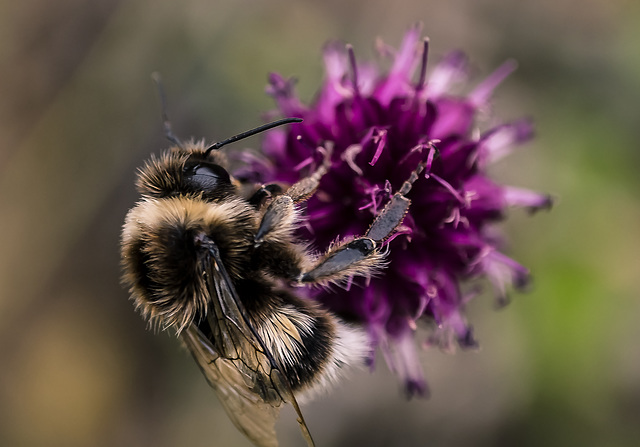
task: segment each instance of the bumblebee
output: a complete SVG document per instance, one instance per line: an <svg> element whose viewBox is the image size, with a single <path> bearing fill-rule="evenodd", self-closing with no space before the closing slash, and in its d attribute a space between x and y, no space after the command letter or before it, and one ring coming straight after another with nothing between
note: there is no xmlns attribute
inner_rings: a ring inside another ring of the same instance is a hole
<svg viewBox="0 0 640 447"><path fill-rule="evenodd" d="M298 403L335 382L349 365L362 364L371 351L365 332L348 324L312 300L298 295L292 286L336 284L348 281L355 276L368 277L384 267L385 242L402 222L410 204L406 195L424 167L421 163L374 220L365 235L335 242L323 255L317 256L293 234L303 219L299 206L316 191L322 177L331 169L331 151L329 145L319 146L322 160L311 174L287 188L277 184L247 185L230 175L226 158L219 148L275 126L302 121L294 118L276 121L207 147L203 142L182 142L174 136L164 114L166 135L174 146L157 158L154 154L138 171L137 186L142 198L127 214L122 233L121 246L123 281L129 289L136 308L151 325L163 329L173 329L192 355L236 427L258 446L271 447L278 445L274 427L282 403L293 404L301 430L309 446L314 445Z"/></svg>

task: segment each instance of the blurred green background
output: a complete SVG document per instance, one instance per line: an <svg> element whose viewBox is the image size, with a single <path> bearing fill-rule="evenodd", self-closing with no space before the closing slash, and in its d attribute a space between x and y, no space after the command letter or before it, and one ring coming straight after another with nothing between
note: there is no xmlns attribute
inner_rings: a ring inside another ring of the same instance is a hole
<svg viewBox="0 0 640 447"><path fill-rule="evenodd" d="M495 113L506 120L531 115L536 121L538 139L496 166L493 174L503 182L553 193L560 201L552 211L531 217L516 209L504 227L512 244L508 253L531 269L536 281L531 293L516 296L507 308L495 313L490 296L474 300L467 309L483 349L451 356L433 349L421 355L433 397L405 402L394 378L381 363L376 373L357 372L335 392L303 408L318 446L640 446L640 267L640 3L629 0L443 1L424 0L234 1L26 0L0 3L0 381L0 446L249 446L227 418L190 357L170 335L149 333L119 284L118 236L125 213L137 198L133 185L135 169L149 154L167 146L160 125L158 101L149 74L156 69L163 73L175 133L218 140L260 123L263 112L273 107L264 90L268 71L298 76L300 96L310 101L322 78L321 47L329 38L352 42L361 61L372 58L375 37L397 46L407 28L419 19L431 41L431 64L450 49L462 49L471 57L478 80L510 56L518 60L521 68L497 90ZM302 445L292 410L285 411L278 426L282 446Z"/></svg>

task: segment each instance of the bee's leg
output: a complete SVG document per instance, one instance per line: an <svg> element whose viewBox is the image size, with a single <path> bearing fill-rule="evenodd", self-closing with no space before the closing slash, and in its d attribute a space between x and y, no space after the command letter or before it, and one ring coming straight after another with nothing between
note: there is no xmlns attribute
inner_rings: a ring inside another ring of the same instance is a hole
<svg viewBox="0 0 640 447"><path fill-rule="evenodd" d="M254 236L254 243L256 248L267 240L271 242L282 242L286 240L290 240L297 220L297 214L294 206L294 202L288 194L284 194L275 198L270 204L262 218L258 230Z"/></svg>
<svg viewBox="0 0 640 447"><path fill-rule="evenodd" d="M389 238L401 224L409 208L411 202L406 196L409 192L428 162L420 163L375 219L364 236L330 248L327 252L311 270L301 273L296 280L301 283L307 283L337 281L344 280L354 275L365 276L382 267L384 262L384 256L380 250L385 240Z"/></svg>
<svg viewBox="0 0 640 447"><path fill-rule="evenodd" d="M381 245L372 239L364 237L360 237L343 244L330 248L320 260L309 270L305 272L301 272L295 280L299 283L323 283L344 281L353 276L368 276L377 270L381 269L384 265L384 255L379 249Z"/></svg>
<svg viewBox="0 0 640 447"><path fill-rule="evenodd" d="M254 208L259 209L266 199L277 195L282 193L282 187L278 184L273 183L269 184L263 185L247 200Z"/></svg>
<svg viewBox="0 0 640 447"><path fill-rule="evenodd" d="M291 186L285 193L292 199L294 203L299 203L304 201L314 194L319 185L321 179L327 172L331 164L331 159L332 147L328 146L325 148L319 148L319 149L323 155L323 163L311 175L300 180Z"/></svg>
<svg viewBox="0 0 640 447"><path fill-rule="evenodd" d="M261 244L267 238L272 238L277 240L281 240L291 234L295 226L297 219L297 214L294 205L308 199L316 190L322 177L329 169L331 162L331 148L321 148L324 157L323 164L314 172L309 176L302 179L291 186L284 194L277 197L270 204L262 218L258 231L254 237L254 241L256 246Z"/></svg>

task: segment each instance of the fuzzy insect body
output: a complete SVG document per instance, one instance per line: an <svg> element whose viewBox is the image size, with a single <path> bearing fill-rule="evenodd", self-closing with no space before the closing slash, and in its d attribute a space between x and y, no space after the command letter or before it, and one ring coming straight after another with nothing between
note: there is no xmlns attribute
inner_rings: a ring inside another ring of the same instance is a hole
<svg viewBox="0 0 640 447"><path fill-rule="evenodd" d="M222 145L251 134L254 130L208 148L202 143L181 143L168 130L168 135L177 145L159 157L153 156L140 170L137 185L143 197L127 214L122 236L123 279L137 308L150 323L163 329L173 328L191 353L236 426L257 446L278 446L274 426L281 404L286 401L294 406L303 435L310 446L313 442L297 402L313 395L335 382L349 365L362 363L371 352L366 335L361 329L353 327L309 299L298 296L290 286L312 284L324 285L349 281L354 275L367 277L384 267L384 243L401 223L410 203L406 195L424 167L422 162L374 221L366 235L336 243L322 256L311 255L306 242L297 240L294 233L302 218L297 206L312 195L331 166L331 151L320 147L324 159L313 173L286 189L278 185L244 185L228 173L225 157L218 149ZM297 121L289 118L270 126Z"/></svg>

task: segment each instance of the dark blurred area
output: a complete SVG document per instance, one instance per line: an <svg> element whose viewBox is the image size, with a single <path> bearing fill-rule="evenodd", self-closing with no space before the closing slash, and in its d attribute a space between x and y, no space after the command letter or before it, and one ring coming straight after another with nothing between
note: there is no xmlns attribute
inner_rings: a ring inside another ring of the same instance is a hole
<svg viewBox="0 0 640 447"><path fill-rule="evenodd" d="M136 167L150 154L168 146L162 131L159 102L149 75L155 70L163 74L174 131L181 136L219 140L261 123L272 102L263 92L270 71L298 77L301 96L310 102L322 79L321 47L332 38L352 43L360 60L372 59L377 36L397 47L406 29L419 19L431 41L431 65L448 50L461 49L470 55L478 81L509 57L518 60L520 69L499 88L495 97L495 117L508 120L531 115L536 122L537 139L496 166L493 173L501 182L548 192L560 199L553 211L530 216L515 209L504 228L510 242L508 253L533 271L535 287L497 313L489 296L479 297L466 308L483 349L449 355L431 349L422 355L432 395L429 400L405 401L394 378L380 360L376 372L358 371L336 391L302 408L318 446L634 446L640 444L640 283L640 147L640 3L622 0L454 1L283 1L56 1L30 0L0 4L0 318L0 446L250 446L249 442L234 428L195 365L170 334L149 332L119 283L119 233L125 214L138 197L133 186ZM278 426L282 446L302 445L293 411L287 409ZM259 138L235 146L259 147Z"/></svg>

